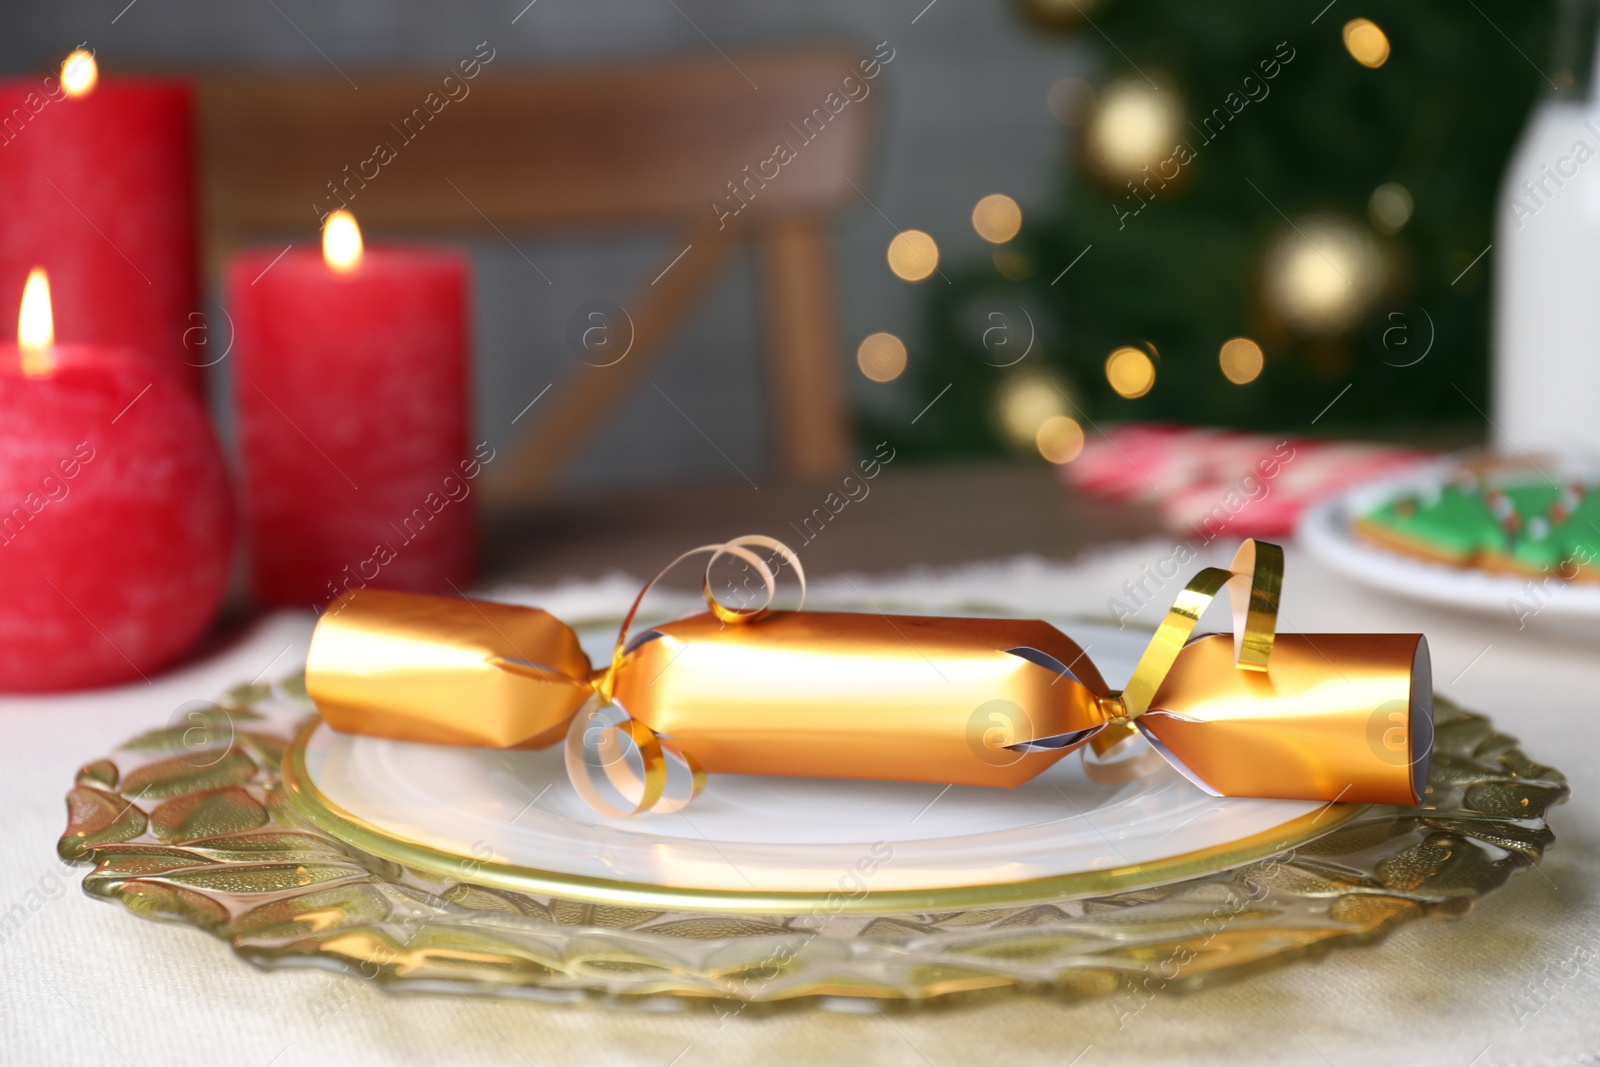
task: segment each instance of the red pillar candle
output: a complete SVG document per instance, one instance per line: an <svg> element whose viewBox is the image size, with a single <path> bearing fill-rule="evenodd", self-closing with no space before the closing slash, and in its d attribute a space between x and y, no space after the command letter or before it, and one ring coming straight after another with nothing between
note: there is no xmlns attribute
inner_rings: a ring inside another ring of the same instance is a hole
<svg viewBox="0 0 1600 1067"><path fill-rule="evenodd" d="M324 222L323 252L266 250L237 255L227 267L227 298L235 329L232 386L243 464L253 594L263 603L325 605L342 591L367 586L449 594L472 580L476 545L471 482L492 455L468 451L467 272L465 259L452 251L393 246L363 250L353 217L337 211Z"/></svg>
<svg viewBox="0 0 1600 1067"><path fill-rule="evenodd" d="M62 76L0 79L0 200L5 212L0 239L0 307L17 307L22 282L32 267L42 265L56 282L60 341L128 348L167 367L198 366L200 347L184 343L200 336L194 218L193 103L188 84L172 80L99 79L91 55L78 51L63 64ZM182 372L198 387L198 370Z"/></svg>
<svg viewBox="0 0 1600 1067"><path fill-rule="evenodd" d="M224 462L198 401L188 386L129 349L98 345L53 345L44 272L35 272L25 291L17 346L0 344L0 591L0 691L40 691L87 687L149 677L193 644L215 614L226 589L234 531L234 510Z"/></svg>

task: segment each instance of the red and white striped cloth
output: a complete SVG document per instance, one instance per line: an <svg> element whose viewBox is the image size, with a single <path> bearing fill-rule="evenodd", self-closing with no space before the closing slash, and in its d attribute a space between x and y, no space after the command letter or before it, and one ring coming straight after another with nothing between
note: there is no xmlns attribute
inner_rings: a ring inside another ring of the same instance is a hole
<svg viewBox="0 0 1600 1067"><path fill-rule="evenodd" d="M1257 434L1209 428L1137 423L1121 425L1087 440L1081 455L1061 469L1066 483L1089 496L1156 506L1165 524L1174 531L1210 539L1225 531L1233 536L1283 536L1292 531L1301 512L1311 504L1350 487L1435 458L1429 453L1394 446Z"/></svg>

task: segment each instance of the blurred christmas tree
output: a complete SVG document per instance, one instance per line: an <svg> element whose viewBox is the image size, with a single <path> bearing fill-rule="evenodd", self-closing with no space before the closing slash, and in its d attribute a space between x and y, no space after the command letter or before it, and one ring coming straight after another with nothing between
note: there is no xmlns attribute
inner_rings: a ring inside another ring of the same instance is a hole
<svg viewBox="0 0 1600 1067"><path fill-rule="evenodd" d="M1552 11L1502 0L1364 0L1360 6L1263 0L1029 0L1025 9L1044 32L1061 32L1096 55L1098 72L1091 81L1068 78L1052 91L1051 107L1071 133L1057 212L1031 212L1016 235L1008 199L979 205L973 224L996 244L992 262L942 268L951 285L929 285L927 349L911 359L923 397L952 386L915 426L928 452L987 452L1008 443L1031 450L1040 424L1055 413L1093 421L1164 420L1307 432L1434 424L1482 424L1487 386L1490 245L1500 173L1544 78Z"/></svg>

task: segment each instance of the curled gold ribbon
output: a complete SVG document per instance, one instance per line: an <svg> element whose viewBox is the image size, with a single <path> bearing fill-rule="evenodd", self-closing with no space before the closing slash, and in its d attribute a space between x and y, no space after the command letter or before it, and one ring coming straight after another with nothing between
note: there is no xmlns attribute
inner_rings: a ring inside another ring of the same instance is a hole
<svg viewBox="0 0 1600 1067"><path fill-rule="evenodd" d="M1146 712L1209 605L1225 587L1229 592L1234 608L1235 659L1238 669L1266 672L1274 641L1283 572L1283 554L1280 545L1246 538L1227 569L1208 567L1197 573L1178 594L1137 663L1124 690L1118 695L1120 714L1091 740L1092 751L1102 758L1139 733L1132 722ZM1091 777L1108 782L1148 768L1150 761L1128 764L1123 776L1091 762L1086 751L1085 758Z"/></svg>
<svg viewBox="0 0 1600 1067"><path fill-rule="evenodd" d="M1229 569L1209 567L1199 572L1178 594L1140 658L1120 697L1128 720L1137 718L1148 710L1152 700L1206 610L1223 588L1228 588L1234 604L1236 665L1241 669L1266 672L1274 641L1283 570L1283 554L1280 546L1247 538L1238 550Z"/></svg>
<svg viewBox="0 0 1600 1067"><path fill-rule="evenodd" d="M625 656L628 638L634 620L648 593L668 574L684 561L704 553L710 553L702 579L702 596L712 614L722 623L735 625L749 623L766 615L777 593L777 577L767 560L753 551L751 547L768 549L793 568L800 588L800 599L796 609L803 608L806 592L806 580L803 566L797 554L783 542L763 535L745 535L720 544L702 545L684 552L664 567L642 587L623 619L615 644L610 665L597 683L597 689L603 699L610 701L614 691L616 674ZM760 607L753 609L728 607L719 601L711 587L711 571L723 556L732 556L748 564L761 579L766 591L766 599Z"/></svg>
<svg viewBox="0 0 1600 1067"><path fill-rule="evenodd" d="M681 810L703 790L707 775L692 756L636 719L607 720L599 707L586 706L573 720L564 745L565 764L574 788L593 809L615 818L647 811L666 812ZM799 556L786 544L764 535L747 535L723 543L698 546L679 555L642 587L620 625L609 666L594 683L600 700L613 704L617 676L626 658L630 629L649 591L680 564L697 555L710 553L702 578L702 596L713 616L724 625L744 625L766 616L777 593L777 576L769 561L754 549L766 549L793 569L800 588L800 606L805 600L806 578ZM712 570L723 557L739 558L757 574L765 589L765 601L757 608L730 607L719 601L712 588ZM682 779L680 789L669 787L673 778Z"/></svg>

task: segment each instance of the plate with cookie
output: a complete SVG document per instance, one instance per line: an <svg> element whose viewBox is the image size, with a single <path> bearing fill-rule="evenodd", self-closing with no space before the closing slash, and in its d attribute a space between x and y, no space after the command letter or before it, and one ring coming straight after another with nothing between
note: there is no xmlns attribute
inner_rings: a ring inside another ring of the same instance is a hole
<svg viewBox="0 0 1600 1067"><path fill-rule="evenodd" d="M1567 457L1457 456L1363 485L1307 509L1296 528L1298 543L1312 556L1345 575L1389 592L1460 607L1506 613L1521 626L1534 616L1600 618L1600 465Z"/></svg>

